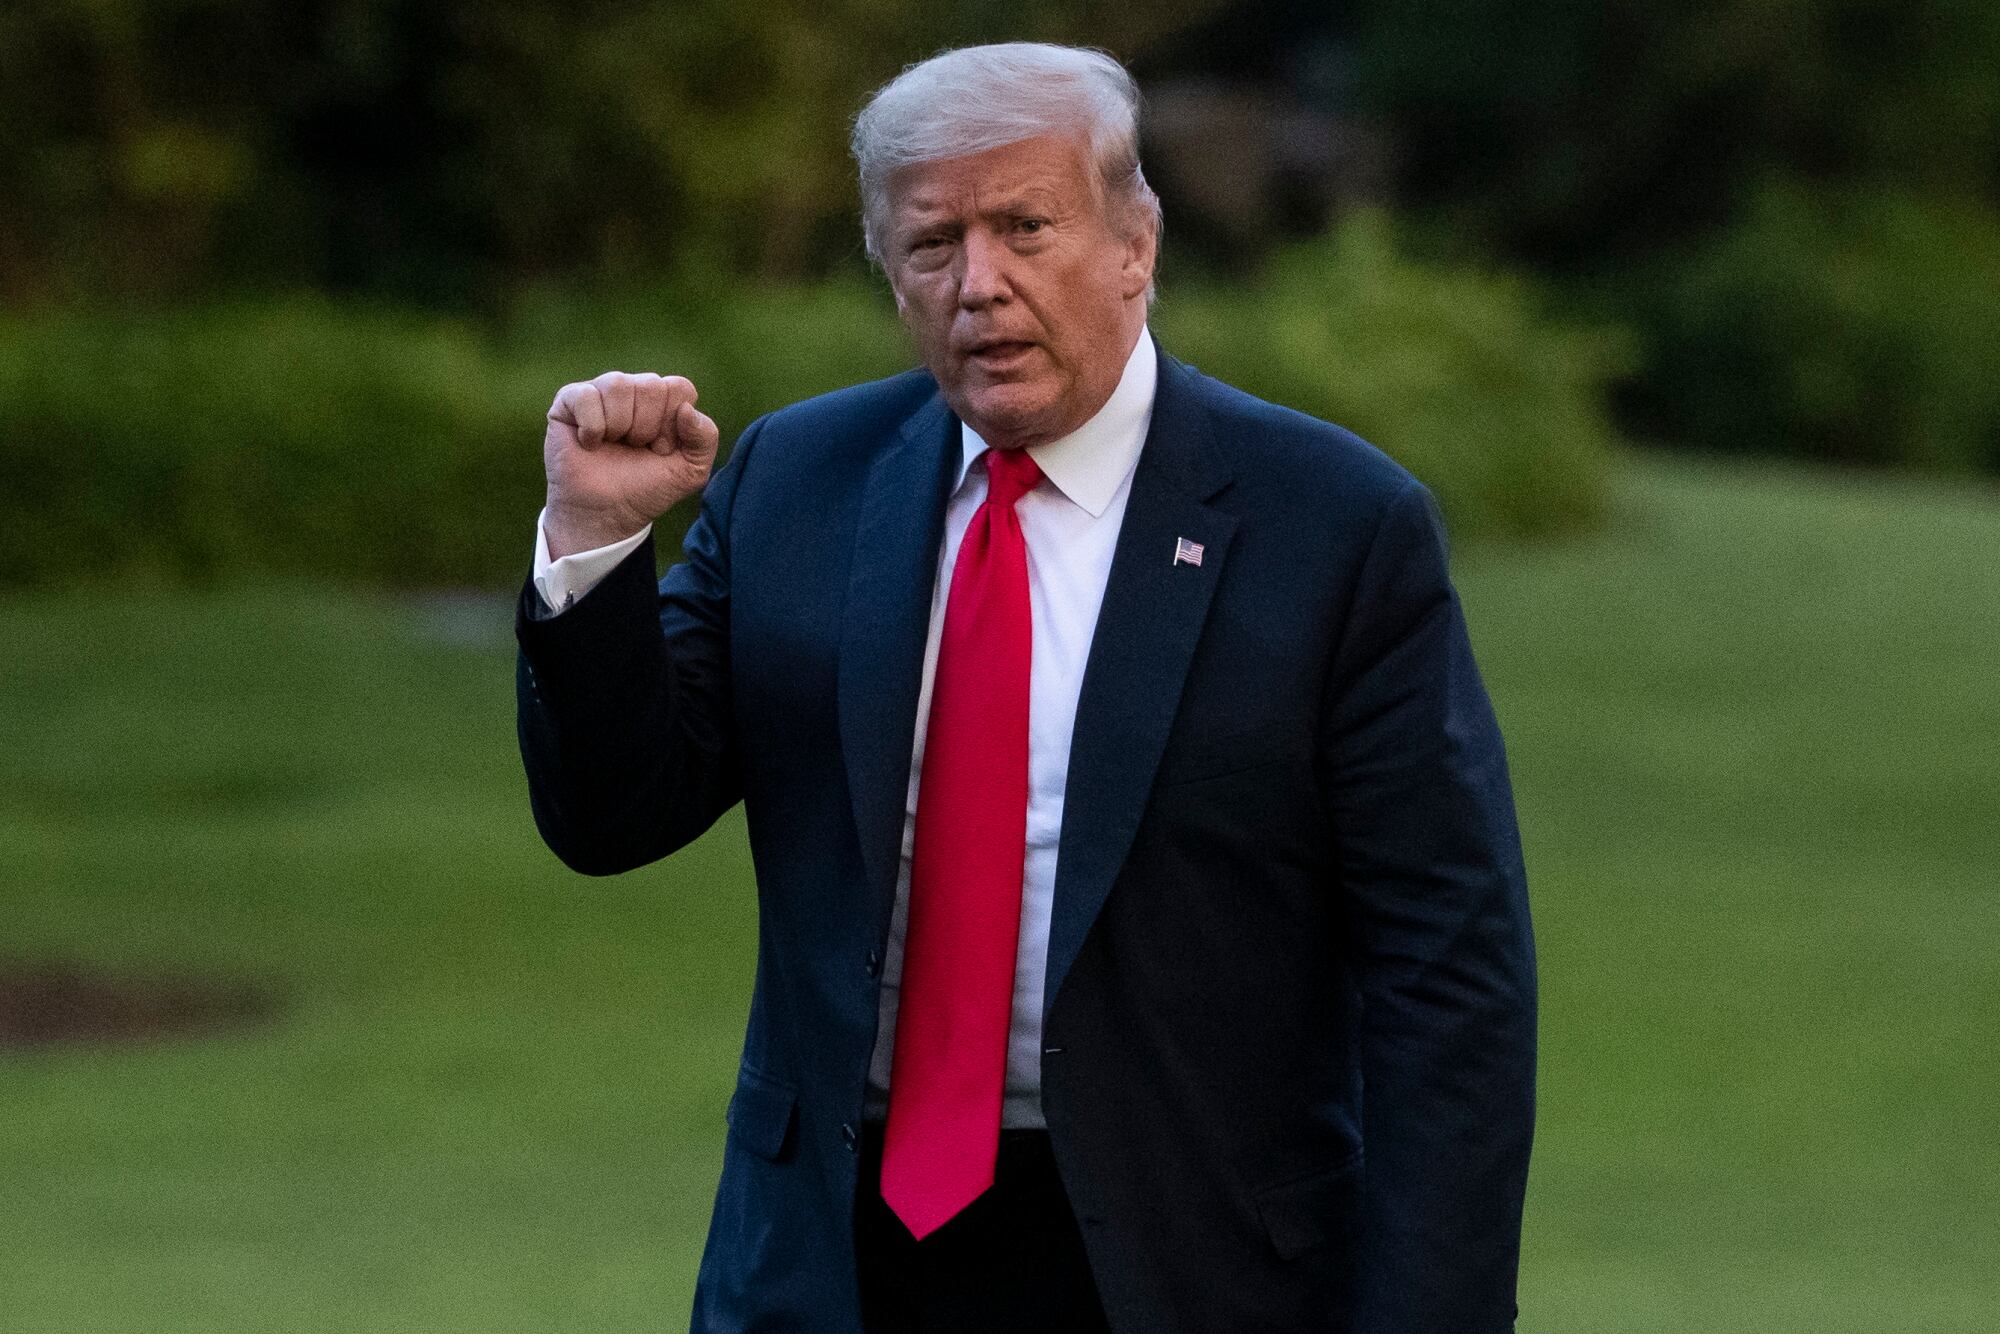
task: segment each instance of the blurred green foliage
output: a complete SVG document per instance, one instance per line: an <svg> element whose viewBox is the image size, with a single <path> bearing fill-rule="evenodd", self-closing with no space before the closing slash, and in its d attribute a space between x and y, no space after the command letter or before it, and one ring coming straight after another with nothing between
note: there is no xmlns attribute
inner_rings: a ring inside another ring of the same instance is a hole
<svg viewBox="0 0 2000 1334"><path fill-rule="evenodd" d="M1928 468L2000 470L2000 343L2000 5L1981 0L1471 0L1445 9L1365 0L1354 13L1356 99L1395 128L1405 148L1399 198L1467 249L1535 267L1584 309L1634 329L1639 347L1621 396L1630 430L1662 442Z"/></svg>
<svg viewBox="0 0 2000 1334"><path fill-rule="evenodd" d="M1155 321L1166 344L1212 373L1253 393L1349 427L1391 452L1432 487L1459 533L1530 535L1586 526L1601 516L1617 437L1606 412L1605 385L1624 365L1624 340L1614 332L1562 323L1548 316L1543 295L1519 275L1421 261L1400 250L1387 217L1361 212L1326 237L1283 251L1249 283L1200 285L1162 297Z"/></svg>
<svg viewBox="0 0 2000 1334"><path fill-rule="evenodd" d="M1871 463L1906 462L1947 471L2000 470L2000 215L1969 202L1885 189L1828 190L1780 182L1760 189L1741 222L1716 234L1636 293L1654 335L1650 365L1635 394L1640 410L1660 433L1733 452L1769 450Z"/></svg>
<svg viewBox="0 0 2000 1334"><path fill-rule="evenodd" d="M907 63L949 45L1022 36L1140 49L1158 33L1222 4L1185 0L1166 13L1104 0L1016 0L1007 6L891 0L797 0L748 6L721 0L593 0L558 6L531 0L50 0L0 9L0 219L0 302L43 302L99 295L185 296L220 286L350 288L437 304L485 304L517 285L557 276L646 273L700 261L766 279L818 276L858 256L857 204L846 152L847 126L867 94Z"/></svg>
<svg viewBox="0 0 2000 1334"><path fill-rule="evenodd" d="M1208 75L1304 89L1334 113L1375 118L1398 144L1400 201L1435 204L1498 252L1566 270L1643 254L1722 222L1750 185L1772 171L1996 198L2000 168L2000 8L1981 0L1474 0L1439 8L1365 0L1318 18L1313 0L1185 0L1166 8L1090 0L829 0L740 5L723 0L594 0L558 7L531 0L47 0L0 12L0 301L195 291L218 285L330 285L460 304L548 275L654 271L695 257L740 273L793 280L821 275L856 255L845 129L864 96L907 62L949 45L1010 37L1089 42L1139 64L1212 21L1231 36ZM1258 43L1281 11L1341 35L1335 69L1298 69Z"/></svg>
<svg viewBox="0 0 2000 1334"><path fill-rule="evenodd" d="M214 303L148 312L105 312L0 320L0 581L28 585L96 578L187 580L273 570L398 585L491 585L520 568L544 487L539 456L542 417L557 386L613 367L670 369L694 378L710 411L732 436L755 415L814 392L904 369L908 360L888 303L859 283L736 292L720 301L697 282L611 297L536 297L496 330L456 317L312 298Z"/></svg>
<svg viewBox="0 0 2000 1334"><path fill-rule="evenodd" d="M850 276L807 285L744 282L708 271L645 284L614 284L594 289L550 288L523 297L503 322L498 337L501 354L514 363L543 367L549 395L558 384L613 368L652 368L688 375L728 440L760 415L812 395L909 369L914 359L884 284Z"/></svg>
<svg viewBox="0 0 2000 1334"><path fill-rule="evenodd" d="M534 427L548 395L499 361L471 326L446 318L294 300L9 321L0 330L0 557L10 581L33 583L81 575L196 578L263 568L393 580L400 573L449 582L493 577L492 532L535 513L541 488L534 466Z"/></svg>
<svg viewBox="0 0 2000 1334"><path fill-rule="evenodd" d="M31 585L90 578L201 579L259 571L307 572L386 585L489 585L518 571L543 485L538 456L542 414L558 385L615 367L687 374L729 439L755 416L806 396L906 369L912 355L879 284L756 285L710 276L593 292L548 290L528 295L495 324L313 298L0 319L0 581ZM1547 322L1523 280L1425 265L1397 253L1384 221L1370 216L1284 256L1250 289L1198 285L1160 305L1162 343L1227 381L1360 430L1433 485L1459 534L1537 533L1584 524L1598 516L1613 437L1599 405L1613 363L1605 337ZM667 521L669 539L690 515Z"/></svg>
<svg viewBox="0 0 2000 1334"><path fill-rule="evenodd" d="M1769 174L1892 185L1919 193L2000 200L2000 7L1987 0L1460 0L1446 7L1362 0L1353 11L1356 100L1397 127L1407 151L1401 179L1406 202L1433 203L1499 253L1567 272L1627 262L1722 224Z"/></svg>
<svg viewBox="0 0 2000 1334"><path fill-rule="evenodd" d="M1368 218L1259 263L1236 256L1242 291L1200 280L1205 258L1181 251L1170 197L1162 324L1171 347L1254 391L1356 427L1433 481L1462 531L1539 532L1588 519L1601 507L1606 385L1619 382L1624 425L1667 441L1946 468L2000 468L1995 319L2000 241L2000 6L1977 0L1476 0L1437 9L1366 0L1326 18L1307 0L1250 9L1204 0L1159 9L1092 0L782 2L465 0L52 0L0 15L0 514L7 579L39 582L63 567L176 576L302 565L370 579L483 580L513 562L498 516L532 508L534 425L553 385L612 366L670 365L694 376L728 432L778 402L901 367L908 355L861 271L846 127L868 90L937 47L1010 36L1097 43L1138 64L1219 18L1215 77L1289 88L1339 118L1373 120L1396 148L1395 200L1454 260L1422 264ZM1307 69L1258 44L1276 16L1333 27L1339 58ZM1554 300L1636 335L1626 343L1548 319Z"/></svg>

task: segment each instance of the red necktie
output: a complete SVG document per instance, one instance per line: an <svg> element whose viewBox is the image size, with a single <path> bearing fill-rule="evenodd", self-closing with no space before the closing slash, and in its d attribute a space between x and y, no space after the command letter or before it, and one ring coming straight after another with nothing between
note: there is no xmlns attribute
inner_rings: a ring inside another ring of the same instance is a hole
<svg viewBox="0 0 2000 1334"><path fill-rule="evenodd" d="M988 497L974 514L957 553L937 659L914 825L914 849L881 1178L882 1196L917 1239L937 1230L992 1184L998 1143L1025 858L1031 646L1031 617L1025 543L1014 505L1043 475L1024 450L987 450Z"/></svg>

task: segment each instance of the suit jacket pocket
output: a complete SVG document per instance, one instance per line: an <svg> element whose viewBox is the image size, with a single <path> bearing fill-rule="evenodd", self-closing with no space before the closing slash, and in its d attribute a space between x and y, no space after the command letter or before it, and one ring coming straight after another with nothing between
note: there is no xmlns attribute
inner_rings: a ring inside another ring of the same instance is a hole
<svg viewBox="0 0 2000 1334"><path fill-rule="evenodd" d="M1290 1260L1331 1241L1348 1246L1358 1233L1363 1181L1363 1156L1358 1149L1332 1165L1260 1190L1254 1196L1258 1213L1280 1258Z"/></svg>
<svg viewBox="0 0 2000 1334"><path fill-rule="evenodd" d="M731 1138L752 1154L773 1161L781 1159L787 1148L796 1109L797 1096L795 1090L745 1066L740 1073L737 1087L726 1113Z"/></svg>
<svg viewBox="0 0 2000 1334"><path fill-rule="evenodd" d="M1278 719L1215 736L1176 737L1171 741L1154 779L1156 788L1217 778L1261 767L1288 758L1303 749L1304 737L1300 725L1291 719Z"/></svg>

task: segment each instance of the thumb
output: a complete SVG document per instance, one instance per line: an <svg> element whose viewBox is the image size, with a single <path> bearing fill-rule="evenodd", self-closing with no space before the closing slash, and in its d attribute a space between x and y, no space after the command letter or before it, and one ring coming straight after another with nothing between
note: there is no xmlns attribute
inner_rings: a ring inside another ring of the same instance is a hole
<svg viewBox="0 0 2000 1334"><path fill-rule="evenodd" d="M683 402L677 410L674 425L679 451L693 464L703 467L712 465L719 443L719 432L715 422L689 402Z"/></svg>

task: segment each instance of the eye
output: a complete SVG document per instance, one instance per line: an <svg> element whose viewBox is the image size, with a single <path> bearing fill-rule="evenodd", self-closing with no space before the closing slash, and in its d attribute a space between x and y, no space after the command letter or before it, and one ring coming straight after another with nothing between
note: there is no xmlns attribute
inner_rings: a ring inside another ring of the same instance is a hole
<svg viewBox="0 0 2000 1334"><path fill-rule="evenodd" d="M918 235L909 242L908 251L913 257L926 258L934 258L948 249L955 239L951 233L943 231L936 231Z"/></svg>
<svg viewBox="0 0 2000 1334"><path fill-rule="evenodd" d="M1036 218L1024 218L1017 221L1016 226L1017 231L1027 235L1035 235L1044 231L1048 225L1046 219Z"/></svg>

